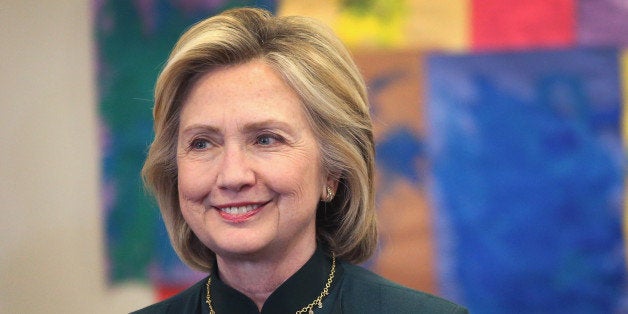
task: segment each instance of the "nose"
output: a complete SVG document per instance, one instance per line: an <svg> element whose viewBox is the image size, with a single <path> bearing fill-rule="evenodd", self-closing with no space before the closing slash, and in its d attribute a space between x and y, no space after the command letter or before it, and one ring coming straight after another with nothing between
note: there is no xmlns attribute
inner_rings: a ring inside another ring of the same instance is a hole
<svg viewBox="0 0 628 314"><path fill-rule="evenodd" d="M255 174L251 167L249 158L247 158L246 149L233 144L232 146L225 146L221 156L216 183L220 189L234 191L240 191L246 187L254 185L255 181Z"/></svg>

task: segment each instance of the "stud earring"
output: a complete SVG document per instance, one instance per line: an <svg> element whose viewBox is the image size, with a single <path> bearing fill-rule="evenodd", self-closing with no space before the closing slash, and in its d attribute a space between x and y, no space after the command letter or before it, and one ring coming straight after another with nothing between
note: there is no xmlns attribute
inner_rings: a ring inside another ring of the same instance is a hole
<svg viewBox="0 0 628 314"><path fill-rule="evenodd" d="M327 186L326 189L326 194L327 192L326 199L324 199L328 202L329 202L333 199L334 195L332 190L331 187Z"/></svg>

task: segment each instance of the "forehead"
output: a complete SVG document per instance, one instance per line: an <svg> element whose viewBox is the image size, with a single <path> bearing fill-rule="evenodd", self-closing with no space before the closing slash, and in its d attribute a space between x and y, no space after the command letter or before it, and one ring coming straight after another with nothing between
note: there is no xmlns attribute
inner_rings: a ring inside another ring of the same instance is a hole
<svg viewBox="0 0 628 314"><path fill-rule="evenodd" d="M272 118L277 119L285 119L302 127L306 127L307 116L302 103L298 95L286 82L278 72L261 60L255 60L244 64L217 68L203 75L192 85L183 105L181 120L181 124L198 123L213 123L226 122L230 120L243 120Z"/></svg>

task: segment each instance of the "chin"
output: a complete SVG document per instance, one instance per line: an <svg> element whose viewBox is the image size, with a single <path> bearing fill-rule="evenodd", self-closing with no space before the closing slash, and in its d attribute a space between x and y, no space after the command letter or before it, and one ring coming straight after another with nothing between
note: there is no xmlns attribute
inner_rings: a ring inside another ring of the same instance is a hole
<svg viewBox="0 0 628 314"><path fill-rule="evenodd" d="M210 248L219 256L227 258L230 257L238 257L240 258L247 257L251 258L264 252L267 251L270 245L270 241L261 241L261 239L251 239L241 238L235 241L231 238L219 240L212 243L208 243Z"/></svg>

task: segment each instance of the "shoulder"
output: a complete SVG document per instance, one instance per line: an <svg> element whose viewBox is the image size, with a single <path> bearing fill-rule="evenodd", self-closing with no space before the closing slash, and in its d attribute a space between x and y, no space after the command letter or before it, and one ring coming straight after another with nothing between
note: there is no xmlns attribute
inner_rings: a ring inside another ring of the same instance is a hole
<svg viewBox="0 0 628 314"><path fill-rule="evenodd" d="M204 285L207 279L205 278L184 291L172 297L131 313L134 314L150 314L157 313L161 314L172 313L200 313L199 303L201 304L200 300Z"/></svg>
<svg viewBox="0 0 628 314"><path fill-rule="evenodd" d="M346 263L341 263L344 270L342 289L342 299L343 305L349 313L379 313L383 312L396 313L415 313L419 311L422 313L468 313L466 309L442 298L402 286L386 279L364 268Z"/></svg>

